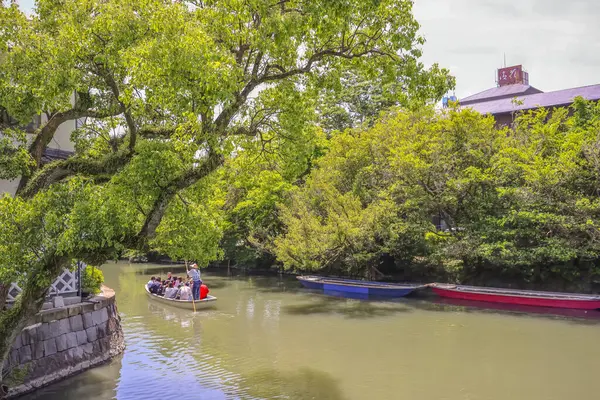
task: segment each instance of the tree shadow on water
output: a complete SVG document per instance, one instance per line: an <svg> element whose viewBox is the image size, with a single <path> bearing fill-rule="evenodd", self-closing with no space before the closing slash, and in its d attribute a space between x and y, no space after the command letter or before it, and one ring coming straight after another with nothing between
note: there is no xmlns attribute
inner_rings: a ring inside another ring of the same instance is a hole
<svg viewBox="0 0 600 400"><path fill-rule="evenodd" d="M313 399L346 400L337 381L327 372L308 367L304 367L294 371L283 371L267 368L255 371L245 376L240 385L243 388L253 397L269 399L277 398L284 399L304 400Z"/></svg>
<svg viewBox="0 0 600 400"><path fill-rule="evenodd" d="M351 300L333 297L322 297L308 303L289 305L283 307L283 311L291 315L337 314L345 316L346 318L359 319L363 319L392 316L413 311L412 309L403 304L394 302L375 302L355 300Z"/></svg>

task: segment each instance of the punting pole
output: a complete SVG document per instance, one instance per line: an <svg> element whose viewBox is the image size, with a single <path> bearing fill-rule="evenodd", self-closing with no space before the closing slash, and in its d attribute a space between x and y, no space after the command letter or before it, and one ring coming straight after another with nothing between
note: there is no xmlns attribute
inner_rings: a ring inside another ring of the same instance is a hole
<svg viewBox="0 0 600 400"><path fill-rule="evenodd" d="M193 295L193 291L192 294L192 299L194 312L196 312L195 299ZM185 260L186 272L186 276L189 273L188 268L188 264L187 260Z"/></svg>

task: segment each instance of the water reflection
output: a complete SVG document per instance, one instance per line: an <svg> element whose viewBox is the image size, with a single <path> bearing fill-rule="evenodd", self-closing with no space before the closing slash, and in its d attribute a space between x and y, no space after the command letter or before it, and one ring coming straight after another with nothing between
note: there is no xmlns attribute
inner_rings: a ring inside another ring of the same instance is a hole
<svg viewBox="0 0 600 400"><path fill-rule="evenodd" d="M339 386L339 381L335 379L329 373L310 367L304 367L294 371L282 371L275 369L265 369L257 370L245 376L241 384L246 387L249 394L257 398L307 400L318 399L341 400L347 399L345 398Z"/></svg>
<svg viewBox="0 0 600 400"><path fill-rule="evenodd" d="M185 267L142 265L110 264L103 267L107 284L115 289L124 327L127 349L122 359L39 392L35 398L77 400L87 397L95 399L242 399L442 399L453 400L476 399L500 400L509 399L545 400L593 398L600 389L595 373L600 367L599 327L600 316L543 314L527 310L479 308L473 304L411 298L389 301L367 301L337 297L304 290L295 279L253 276L221 276L203 272L203 277L218 300L215 308L193 312L150 301L141 287L151 275L185 274Z"/></svg>
<svg viewBox="0 0 600 400"><path fill-rule="evenodd" d="M294 315L327 314L336 314L341 315L347 318L358 319L366 319L393 316L402 313L407 313L414 310L405 304L392 302L376 302L356 300L351 300L335 297L332 298L325 295L319 298L310 300L306 302L298 304L292 304L284 307L284 311L289 314Z"/></svg>

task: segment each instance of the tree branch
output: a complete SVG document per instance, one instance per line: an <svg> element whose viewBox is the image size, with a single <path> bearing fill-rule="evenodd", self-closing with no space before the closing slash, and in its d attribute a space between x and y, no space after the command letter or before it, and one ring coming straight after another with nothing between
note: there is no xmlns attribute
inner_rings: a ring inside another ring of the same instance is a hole
<svg viewBox="0 0 600 400"><path fill-rule="evenodd" d="M137 129L129 108L120 100L120 92L117 84L113 76L101 66L102 74L107 84L111 90L115 98L118 102L124 115L130 133L129 148L132 153L135 147L137 135Z"/></svg>
<svg viewBox="0 0 600 400"><path fill-rule="evenodd" d="M225 162L223 155L218 154L211 150L207 158L199 165L189 169L171 181L168 186L161 190L151 209L147 214L143 226L135 237L128 240L129 247L143 249L147 247L147 242L155 237L157 229L171 201L178 193L178 192L191 186L214 171Z"/></svg>
<svg viewBox="0 0 600 400"><path fill-rule="evenodd" d="M117 152L109 154L101 159L87 159L76 156L63 160L50 163L43 168L35 175L31 179L27 186L22 189L20 195L25 198L31 198L39 191L47 188L51 185L76 174L80 174L86 176L95 176L110 175L115 173L129 162L133 155L129 150L122 150Z"/></svg>
<svg viewBox="0 0 600 400"><path fill-rule="evenodd" d="M28 151L35 163L35 169L37 170L41 167L43 154L45 150L53 138L59 126L63 123L71 120L75 120L83 118L105 118L119 114L121 112L109 111L81 110L74 108L66 111L54 113L42 128L38 129L33 140L30 145ZM25 188L29 181L30 177L24 174L20 180L16 194L19 195Z"/></svg>
<svg viewBox="0 0 600 400"><path fill-rule="evenodd" d="M143 127L138 130L137 134L141 137L147 139L169 139L175 132L175 127L158 127L146 126L148 127Z"/></svg>

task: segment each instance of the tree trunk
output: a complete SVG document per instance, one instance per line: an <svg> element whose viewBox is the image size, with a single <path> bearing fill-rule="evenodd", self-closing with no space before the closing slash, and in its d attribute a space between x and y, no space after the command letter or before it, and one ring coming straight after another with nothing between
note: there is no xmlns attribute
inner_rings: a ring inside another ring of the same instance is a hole
<svg viewBox="0 0 600 400"><path fill-rule="evenodd" d="M7 299L11 284L9 283L0 283L0 313L3 311L6 304Z"/></svg>
<svg viewBox="0 0 600 400"><path fill-rule="evenodd" d="M0 371L1 371L17 336L32 318L42 307L52 281L58 274L62 268L68 264L68 259L61 257L50 257L43 267L36 271L32 271L24 285L23 290L16 300L12 308L0 314ZM0 372L0 398L3 398L2 389L2 375Z"/></svg>

